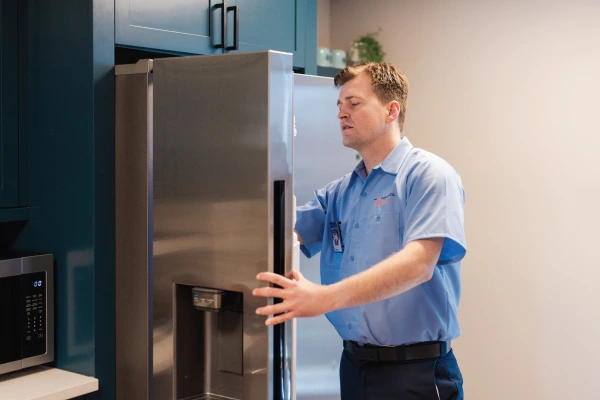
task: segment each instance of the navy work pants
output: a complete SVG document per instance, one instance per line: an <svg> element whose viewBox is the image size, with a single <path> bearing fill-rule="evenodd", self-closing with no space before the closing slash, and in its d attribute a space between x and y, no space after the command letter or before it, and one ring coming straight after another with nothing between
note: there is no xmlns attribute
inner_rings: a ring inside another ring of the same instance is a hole
<svg viewBox="0 0 600 400"><path fill-rule="evenodd" d="M341 400L464 400L462 376L455 357L452 351L441 357L434 359L401 362L395 361L363 361L356 358L345 349L342 354L340 369Z"/></svg>

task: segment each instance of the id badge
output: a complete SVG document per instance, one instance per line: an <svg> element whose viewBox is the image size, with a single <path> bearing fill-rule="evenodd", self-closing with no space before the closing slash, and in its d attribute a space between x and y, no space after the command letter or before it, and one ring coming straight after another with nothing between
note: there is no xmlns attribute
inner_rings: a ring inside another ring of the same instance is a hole
<svg viewBox="0 0 600 400"><path fill-rule="evenodd" d="M338 253L342 253L343 251L343 242L341 233L341 229L340 227L341 223L339 221L337 222L331 222L330 225L330 230L333 246L334 252Z"/></svg>

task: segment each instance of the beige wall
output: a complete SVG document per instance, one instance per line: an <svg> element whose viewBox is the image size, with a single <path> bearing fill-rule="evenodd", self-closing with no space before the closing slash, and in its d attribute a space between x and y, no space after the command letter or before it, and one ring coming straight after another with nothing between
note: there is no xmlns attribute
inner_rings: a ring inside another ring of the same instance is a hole
<svg viewBox="0 0 600 400"><path fill-rule="evenodd" d="M323 47L330 48L330 0L318 0L318 6L317 13L318 11L317 26L317 47Z"/></svg>
<svg viewBox="0 0 600 400"><path fill-rule="evenodd" d="M467 192L466 215L468 253L463 263L463 296L460 313L464 335L454 344L465 378L466 398L472 400L578 400L599 398L600 384L597 367L600 356L600 205L600 1L568 1L394 0L330 0L331 47L345 47L360 34L382 28L381 40L389 60L404 69L411 83L405 133L416 146L430 150L448 160L460 172Z"/></svg>

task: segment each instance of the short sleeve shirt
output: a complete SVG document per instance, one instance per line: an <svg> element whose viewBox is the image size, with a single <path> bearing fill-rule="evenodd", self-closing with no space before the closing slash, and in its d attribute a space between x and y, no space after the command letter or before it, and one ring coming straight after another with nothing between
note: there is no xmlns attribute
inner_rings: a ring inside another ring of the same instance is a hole
<svg viewBox="0 0 600 400"><path fill-rule="evenodd" d="M304 242L300 249L309 258L321 251L321 280L324 285L332 284L365 270L404 248L411 241L429 238L445 238L441 254L431 280L392 298L356 307L333 311L326 315L343 339L378 345L397 345L436 340L452 340L459 336L460 330L457 315L461 289L460 274L460 262L467 250L464 229L464 207L465 195L460 176L447 162L432 153L414 147L405 136L383 162L366 175L364 163L360 162L353 172L316 191L314 200L297 209L296 229ZM332 224L339 222L343 251L333 244Z"/></svg>

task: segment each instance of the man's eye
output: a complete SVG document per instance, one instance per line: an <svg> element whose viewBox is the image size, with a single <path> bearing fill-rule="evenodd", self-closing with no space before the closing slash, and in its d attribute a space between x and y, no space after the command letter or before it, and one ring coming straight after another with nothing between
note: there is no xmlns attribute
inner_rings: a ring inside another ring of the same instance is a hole
<svg viewBox="0 0 600 400"><path fill-rule="evenodd" d="M351 107L352 105L353 107L358 105L361 103L351 103Z"/></svg>

